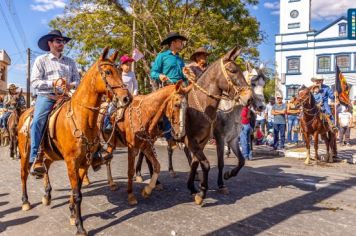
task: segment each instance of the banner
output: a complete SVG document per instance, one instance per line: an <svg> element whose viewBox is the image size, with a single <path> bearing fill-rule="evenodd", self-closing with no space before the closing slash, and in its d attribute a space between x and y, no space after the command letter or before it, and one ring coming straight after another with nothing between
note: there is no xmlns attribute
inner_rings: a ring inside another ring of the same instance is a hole
<svg viewBox="0 0 356 236"><path fill-rule="evenodd" d="M143 53L142 53L136 48L133 50L132 57L135 61L136 62L143 58L144 57Z"/></svg>
<svg viewBox="0 0 356 236"><path fill-rule="evenodd" d="M336 66L336 75L335 84L336 90L338 94L339 103L345 106L349 106L350 104L349 93L350 95L350 87L347 83L346 79L343 75L338 66Z"/></svg>

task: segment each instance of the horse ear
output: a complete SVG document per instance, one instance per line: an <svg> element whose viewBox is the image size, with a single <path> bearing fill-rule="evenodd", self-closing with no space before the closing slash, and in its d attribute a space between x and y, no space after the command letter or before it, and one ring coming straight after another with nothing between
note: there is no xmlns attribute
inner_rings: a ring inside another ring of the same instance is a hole
<svg viewBox="0 0 356 236"><path fill-rule="evenodd" d="M241 47L237 45L226 54L225 53L224 60L224 61L228 61L229 60L234 61L241 53L242 49Z"/></svg>
<svg viewBox="0 0 356 236"><path fill-rule="evenodd" d="M100 57L100 60L103 60L101 61L106 60L109 50L109 48L110 47L106 46L103 51Z"/></svg>
<svg viewBox="0 0 356 236"><path fill-rule="evenodd" d="M111 55L109 59L113 62L115 62L117 58L119 53L118 50L114 50L116 51Z"/></svg>

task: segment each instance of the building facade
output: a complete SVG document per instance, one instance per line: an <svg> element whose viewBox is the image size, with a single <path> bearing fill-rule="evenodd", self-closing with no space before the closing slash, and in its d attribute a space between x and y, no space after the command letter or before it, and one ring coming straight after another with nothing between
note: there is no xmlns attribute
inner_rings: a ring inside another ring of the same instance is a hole
<svg viewBox="0 0 356 236"><path fill-rule="evenodd" d="M11 65L11 60L5 50L1 50L0 48L0 95L3 94L5 94L7 89L8 73L8 66Z"/></svg>
<svg viewBox="0 0 356 236"><path fill-rule="evenodd" d="M299 86L304 85L308 86L312 84L311 77L322 77L325 79L324 83L334 87L336 74L336 65L339 66L351 88L350 98L356 101L356 41L347 39L347 18L343 16L323 28L319 30L312 30L310 26L311 20L311 0L280 0L280 31L276 38L275 50L276 62L276 73L277 77L276 84L276 89L283 93L286 100L289 100L292 95L295 95Z"/></svg>

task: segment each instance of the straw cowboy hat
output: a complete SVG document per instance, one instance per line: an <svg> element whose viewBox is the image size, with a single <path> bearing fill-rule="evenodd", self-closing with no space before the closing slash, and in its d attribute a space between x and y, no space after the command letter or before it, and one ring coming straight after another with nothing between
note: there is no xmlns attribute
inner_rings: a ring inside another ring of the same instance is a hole
<svg viewBox="0 0 356 236"><path fill-rule="evenodd" d="M311 80L312 82L317 81L324 80L324 78L322 77L312 77Z"/></svg>
<svg viewBox="0 0 356 236"><path fill-rule="evenodd" d="M170 32L166 37L161 43L160 45L162 46L165 45L169 44L170 42L176 39L181 39L183 41L187 41L188 39L184 36L181 35L177 32Z"/></svg>
<svg viewBox="0 0 356 236"><path fill-rule="evenodd" d="M66 43L70 41L71 39L71 38L63 36L61 32L58 30L52 30L47 34L43 36L38 40L38 44L39 48L45 51L50 51L50 49L48 45L48 41L52 40L54 38L62 38Z"/></svg>
<svg viewBox="0 0 356 236"><path fill-rule="evenodd" d="M210 54L204 47L200 47L196 50L195 51L191 56L190 59L191 61L195 61L196 57L197 56L201 54L206 54L204 55L209 56Z"/></svg>
<svg viewBox="0 0 356 236"><path fill-rule="evenodd" d="M18 87L14 84L9 84L8 86L8 90L16 90Z"/></svg>

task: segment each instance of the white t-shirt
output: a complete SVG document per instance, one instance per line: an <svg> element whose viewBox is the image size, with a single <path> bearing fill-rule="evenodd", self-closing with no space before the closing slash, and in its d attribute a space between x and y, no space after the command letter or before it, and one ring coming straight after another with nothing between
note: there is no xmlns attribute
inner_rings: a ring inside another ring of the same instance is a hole
<svg viewBox="0 0 356 236"><path fill-rule="evenodd" d="M126 84L129 91L132 95L137 95L138 93L138 86L136 78L134 72L131 71L127 73L123 72L122 73L122 79L125 84Z"/></svg>
<svg viewBox="0 0 356 236"><path fill-rule="evenodd" d="M349 112L344 112L346 111L342 112L338 114L340 126L343 127L348 127L350 123L350 121L352 117L351 113Z"/></svg>
<svg viewBox="0 0 356 236"><path fill-rule="evenodd" d="M274 115L272 115L273 105L272 106L269 102L266 106L265 112L267 113L267 122L273 122L274 120Z"/></svg>
<svg viewBox="0 0 356 236"><path fill-rule="evenodd" d="M260 112L256 111L255 114L256 112L256 120L259 121L266 119L265 118L265 114L266 110L264 110Z"/></svg>

